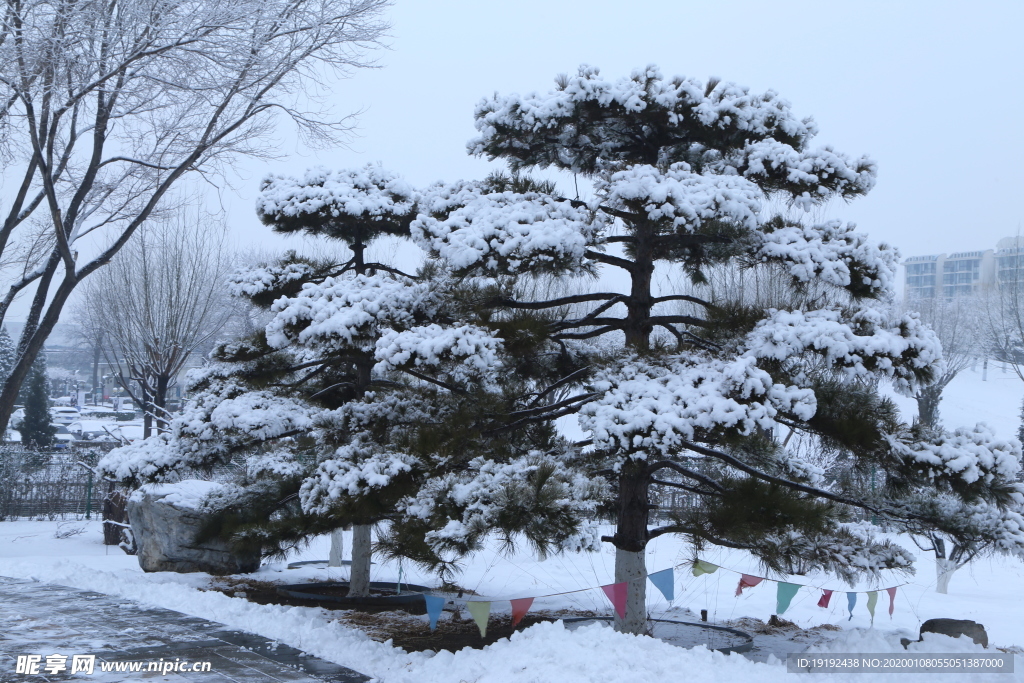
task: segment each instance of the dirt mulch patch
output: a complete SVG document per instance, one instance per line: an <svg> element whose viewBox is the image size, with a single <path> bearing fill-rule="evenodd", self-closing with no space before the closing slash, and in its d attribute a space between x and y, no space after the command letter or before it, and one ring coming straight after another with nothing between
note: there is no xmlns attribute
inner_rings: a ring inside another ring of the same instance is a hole
<svg viewBox="0 0 1024 683"><path fill-rule="evenodd" d="M339 612L352 610L353 606L340 603L336 601L309 599L283 595L276 590L282 584L248 579L223 578L215 581L208 590L220 592L230 597L239 597L258 604L269 604L291 606L318 607ZM360 611L375 612L385 611L389 612L399 609L404 610L411 614L426 614L425 602L417 601L407 605L378 607L370 606L360 606ZM323 590L325 595L347 596L347 588ZM394 591L371 591L371 595L393 595Z"/></svg>
<svg viewBox="0 0 1024 683"><path fill-rule="evenodd" d="M341 617L341 621L363 630L373 639L382 642L389 640L396 646L409 651L442 650L455 651L468 647L479 649L538 623L569 617L593 617L595 613L586 611L558 612L541 611L527 614L513 629L510 615L492 615L489 620L485 637L481 637L477 624L465 612L461 616L444 614L432 632L425 621L400 612L362 613L352 611Z"/></svg>

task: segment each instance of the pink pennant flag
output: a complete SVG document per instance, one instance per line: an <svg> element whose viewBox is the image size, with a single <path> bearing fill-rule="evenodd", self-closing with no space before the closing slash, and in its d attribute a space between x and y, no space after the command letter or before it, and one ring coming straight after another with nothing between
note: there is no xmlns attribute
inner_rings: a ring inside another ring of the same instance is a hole
<svg viewBox="0 0 1024 683"><path fill-rule="evenodd" d="M531 598L524 598L511 600L512 612L512 624L514 628L527 613L532 605L534 598L530 597Z"/></svg>
<svg viewBox="0 0 1024 683"><path fill-rule="evenodd" d="M601 587L613 605L620 618L625 618L628 582L620 582L618 583L601 586Z"/></svg>
<svg viewBox="0 0 1024 683"><path fill-rule="evenodd" d="M735 595L740 596L743 590L747 588L755 587L764 580L762 577L758 577L745 574L742 574L741 578L738 584Z"/></svg>
<svg viewBox="0 0 1024 683"><path fill-rule="evenodd" d="M893 587L885 589L888 593L890 598L890 603L888 611L891 618L894 611L894 602L896 594L897 587Z"/></svg>
<svg viewBox="0 0 1024 683"><path fill-rule="evenodd" d="M826 589L822 589L823 593L818 602L817 603L818 606L824 608L828 608L831 597L833 593L833 590Z"/></svg>

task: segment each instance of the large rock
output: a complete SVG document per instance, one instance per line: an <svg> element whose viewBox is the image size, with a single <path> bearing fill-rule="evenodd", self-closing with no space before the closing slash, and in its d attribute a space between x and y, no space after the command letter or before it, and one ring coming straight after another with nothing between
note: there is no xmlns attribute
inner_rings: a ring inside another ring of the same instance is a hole
<svg viewBox="0 0 1024 683"><path fill-rule="evenodd" d="M920 629L920 639L916 642L921 642L924 633L936 633L956 638L966 635L972 639L974 643L988 647L988 637L984 626L971 620L962 620L943 618L925 620ZM900 639L905 648L911 641L907 639Z"/></svg>
<svg viewBox="0 0 1024 683"><path fill-rule="evenodd" d="M215 539L199 544L195 540L207 519L207 513L200 509L203 498L223 485L207 481L187 480L178 483L145 485L133 493L128 502L128 514L138 550L137 554L141 568L145 571L204 572L215 574L249 573L257 570L260 563L259 554L241 556L231 551L225 542Z"/></svg>

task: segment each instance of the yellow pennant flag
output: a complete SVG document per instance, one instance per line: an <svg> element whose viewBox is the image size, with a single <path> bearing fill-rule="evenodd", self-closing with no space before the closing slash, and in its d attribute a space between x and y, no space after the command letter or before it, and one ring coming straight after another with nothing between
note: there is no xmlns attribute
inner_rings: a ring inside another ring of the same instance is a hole
<svg viewBox="0 0 1024 683"><path fill-rule="evenodd" d="M701 575L714 573L719 568L718 566L702 560L695 560L692 569L693 576L698 577Z"/></svg>
<svg viewBox="0 0 1024 683"><path fill-rule="evenodd" d="M487 626L491 605L491 601L470 601L466 603L467 609L470 613L478 626L482 638L486 635Z"/></svg>

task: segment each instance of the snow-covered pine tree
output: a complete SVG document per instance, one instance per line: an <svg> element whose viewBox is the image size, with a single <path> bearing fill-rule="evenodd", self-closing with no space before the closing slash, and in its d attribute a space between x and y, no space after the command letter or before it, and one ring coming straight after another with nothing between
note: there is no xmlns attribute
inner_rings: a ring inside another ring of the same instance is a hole
<svg viewBox="0 0 1024 683"><path fill-rule="evenodd" d="M429 264L414 276L365 258L365 249L379 235L406 235L418 212L411 189L400 179L372 166L338 174L318 169L300 179L277 177L265 181L259 204L261 218L280 232L300 231L346 242L354 256L344 264L310 260L290 254L279 262L237 274L232 281L235 292L270 310L270 323L254 338L223 345L214 352L215 363L190 379L191 399L169 434L110 452L99 469L127 483L167 478L186 467L206 467L247 451L248 480L211 507L218 510L216 533L270 552L346 523L390 522L381 545L444 572L451 569L441 550L467 553L490 531L524 535L537 547L580 545L597 538L583 530L581 510L592 510L602 487L555 471L550 452L566 448L551 428L538 419L547 409L528 408L514 434L496 432L494 415L507 415L537 398L528 382L505 369L528 363L534 330L517 328L516 319L489 320L491 311L473 306L482 286ZM535 362L542 372L558 375L572 359L565 355ZM460 518L458 532L446 534L444 528L453 517ZM495 497L508 502L495 517ZM491 284L484 294L492 299L499 291ZM507 181L496 177L487 187Z"/></svg>
<svg viewBox="0 0 1024 683"><path fill-rule="evenodd" d="M46 448L51 447L56 430L53 426L49 409L49 391L50 383L47 370L45 353L41 353L33 364L26 385L25 408L25 416L19 428L24 446L31 448Z"/></svg>
<svg viewBox="0 0 1024 683"><path fill-rule="evenodd" d="M7 377L14 366L16 358L16 348L14 343L4 326L0 331L0 381Z"/></svg>
<svg viewBox="0 0 1024 683"><path fill-rule="evenodd" d="M838 221L811 223L807 213L830 200L862 196L874 185L874 163L809 144L817 131L811 119L798 119L774 91L758 95L729 83L664 77L652 66L615 83L586 66L575 77L559 76L556 90L544 95L493 97L477 106L478 138L469 144L471 153L507 161L514 175L505 185L465 182L434 186L420 193L410 229L413 239L462 277L506 283L502 294L475 300L494 319L530 319L555 356L571 351L578 360L538 391L530 409L504 416L508 427L521 415L540 421L576 412L589 437L571 453L558 453L557 470L577 472L581 482L605 476L614 488L615 534L603 538L616 547L616 580L628 582L627 614L616 627L636 634L645 628L645 545L662 534L683 533L699 548L708 543L750 550L770 569L781 570L797 555L807 567L826 569L846 578L887 568L911 570L912 557L903 549L843 524L857 508L886 521L942 528L952 521L910 495L925 490L1006 508L1024 500L1018 483L1020 444L996 440L984 429L963 432L959 439L900 423L895 407L876 393L879 379L908 395L932 380L941 352L933 334L912 314L894 318L888 311L897 254ZM662 275L683 272L690 283L701 284L710 268L770 268L784 273L793 291L787 306L769 309L702 298L692 286L670 288ZM876 489L825 480L822 472L789 450L781 433L793 430L851 454L855 470L884 472ZM584 291L546 299L523 297L542 274L592 284L578 278L616 269L626 276L625 291ZM448 485L450 472L433 484L422 479L417 497L430 512L428 541L435 550L459 550L468 525L456 514L446 522L428 493ZM550 167L586 177L595 188L592 198L567 197L547 188L516 186L515 173ZM652 529L650 491L657 485L685 490L701 502ZM352 194L385 213L398 214L352 186L335 192ZM581 342L590 346L589 364L583 364ZM504 502L493 497L485 503L498 511Z"/></svg>

